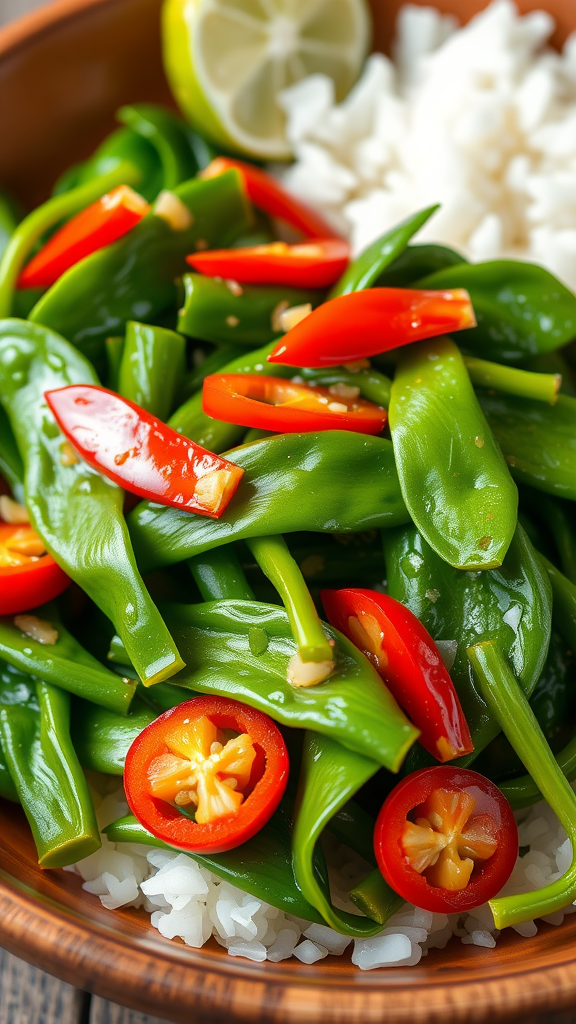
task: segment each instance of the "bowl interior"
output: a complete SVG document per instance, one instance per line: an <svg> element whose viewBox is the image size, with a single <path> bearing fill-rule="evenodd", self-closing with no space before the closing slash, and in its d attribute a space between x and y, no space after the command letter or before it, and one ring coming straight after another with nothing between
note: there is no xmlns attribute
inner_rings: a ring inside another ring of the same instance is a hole
<svg viewBox="0 0 576 1024"><path fill-rule="evenodd" d="M521 939L510 930L491 952L452 942L446 952L434 951L415 969L360 973L344 958L329 958L309 968L294 961L261 965L230 958L213 942L199 952L163 939L137 910L105 911L97 898L82 891L79 879L69 873L39 870L29 829L21 810L0 800L0 907L4 946L77 985L93 989L110 998L176 1020L208 1021L226 1006L233 1019L251 1019L258 1003L262 1021L329 1020L383 1020L383 993L395 994L386 1004L385 1020L443 1021L449 1009L452 1020L468 1020L472 1004L478 1020L514 1013L525 1015L543 1007L560 1008L576 995L576 967L572 964L576 929L576 914L558 929L542 924L535 939ZM45 197L58 173L88 154L114 125L114 110L125 101L171 102L161 66L159 43L160 0L61 0L0 32L0 181L28 205ZM546 6L558 20L557 43L576 27L575 0L521 0L522 11ZM373 0L376 49L387 49L400 0ZM484 6L482 0L439 0L440 8L465 20Z"/></svg>

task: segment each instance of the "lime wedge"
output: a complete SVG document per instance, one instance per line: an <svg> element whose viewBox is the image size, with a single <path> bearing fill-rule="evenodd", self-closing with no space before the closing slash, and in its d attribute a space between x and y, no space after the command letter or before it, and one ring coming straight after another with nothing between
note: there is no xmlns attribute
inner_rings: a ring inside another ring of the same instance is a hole
<svg viewBox="0 0 576 1024"><path fill-rule="evenodd" d="M337 100L344 98L358 76L369 43L370 21L365 0L166 0L163 13L164 60L167 76L176 99L191 123L210 139L226 148L262 159L285 159L291 155L285 135L285 116L277 101L278 92L313 73L325 73L334 80Z"/></svg>

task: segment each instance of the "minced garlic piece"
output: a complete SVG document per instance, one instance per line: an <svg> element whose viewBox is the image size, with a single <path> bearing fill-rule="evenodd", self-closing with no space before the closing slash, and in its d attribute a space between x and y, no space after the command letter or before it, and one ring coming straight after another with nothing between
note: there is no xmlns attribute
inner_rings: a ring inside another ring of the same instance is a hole
<svg viewBox="0 0 576 1024"><path fill-rule="evenodd" d="M52 645L56 644L58 637L58 631L48 622L39 618L35 615L21 614L14 617L14 625L25 634L34 640L43 644Z"/></svg>
<svg viewBox="0 0 576 1024"><path fill-rule="evenodd" d="M307 317L312 311L312 305L309 303L299 305L290 307L283 309L278 316L278 321L280 328L283 332L287 332Z"/></svg>
<svg viewBox="0 0 576 1024"><path fill-rule="evenodd" d="M343 364L344 369L348 370L348 371L353 373L358 372L364 369L371 369L371 362L367 359L363 358L355 361L349 362Z"/></svg>
<svg viewBox="0 0 576 1024"><path fill-rule="evenodd" d="M331 402L328 404L328 408L331 412L340 413L345 413L349 410L345 404L338 402Z"/></svg>
<svg viewBox="0 0 576 1024"><path fill-rule="evenodd" d="M288 664L287 675L287 680L293 687L308 687L316 685L326 680L332 673L334 669L334 661L310 662L303 662L298 652L293 655Z"/></svg>
<svg viewBox="0 0 576 1024"><path fill-rule="evenodd" d="M222 469L210 471L202 476L195 485L194 496L198 504L212 512L217 512L222 505L228 493L230 487L233 481L232 474L229 470Z"/></svg>
<svg viewBox="0 0 576 1024"><path fill-rule="evenodd" d="M282 331L282 316L289 308L289 304L288 300L280 300L274 308L271 315L271 322L272 330L278 333Z"/></svg>
<svg viewBox="0 0 576 1024"><path fill-rule="evenodd" d="M69 442L66 441L62 443L60 450L60 461L63 466L70 466L79 462L79 459L73 447Z"/></svg>
<svg viewBox="0 0 576 1024"><path fill-rule="evenodd" d="M12 499L10 496L4 494L0 496L0 518L5 522L11 524L29 524L29 519L28 514L25 507Z"/></svg>
<svg viewBox="0 0 576 1024"><path fill-rule="evenodd" d="M360 392L360 388L356 386L347 385L343 383L338 383L329 387L329 393L332 395L347 399L353 400L359 397Z"/></svg>
<svg viewBox="0 0 576 1024"><path fill-rule="evenodd" d="M154 205L154 212L156 216L160 217L166 221L174 231L184 231L191 227L194 221L193 215L189 209L175 193L163 189L160 193Z"/></svg>

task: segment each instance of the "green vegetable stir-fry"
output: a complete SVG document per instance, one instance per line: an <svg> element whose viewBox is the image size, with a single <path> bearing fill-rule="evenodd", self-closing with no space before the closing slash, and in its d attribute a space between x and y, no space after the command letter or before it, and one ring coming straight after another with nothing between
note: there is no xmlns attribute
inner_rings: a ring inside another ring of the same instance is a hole
<svg viewBox="0 0 576 1024"><path fill-rule="evenodd" d="M576 709L570 686L576 637L576 382L573 378L576 297L541 267L510 261L470 264L450 249L413 240L437 208L416 212L352 261L346 241L257 166L213 153L176 115L148 104L122 107L119 128L88 161L63 176L50 199L22 219L1 199L0 329L0 795L23 805L43 868L68 866L100 848L101 839L84 770L122 777L131 814L107 827L110 840L181 849L228 882L286 912L360 938L376 934L404 900L437 913L467 911L490 899L498 928L550 913L576 899L576 869L534 893L499 897L519 854L513 811L546 798L576 843ZM349 895L362 917L333 904L322 844L325 831L365 858L365 876ZM281 240L281 220L298 240Z"/></svg>

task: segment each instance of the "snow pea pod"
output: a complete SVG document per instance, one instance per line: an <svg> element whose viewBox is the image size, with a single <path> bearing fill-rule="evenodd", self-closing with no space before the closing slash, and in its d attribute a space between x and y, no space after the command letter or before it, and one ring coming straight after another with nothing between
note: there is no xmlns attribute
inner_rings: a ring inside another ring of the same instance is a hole
<svg viewBox="0 0 576 1024"><path fill-rule="evenodd" d="M105 339L106 373L105 378L106 386L111 390L117 391L118 387L118 381L125 341L125 336L110 336Z"/></svg>
<svg viewBox="0 0 576 1024"><path fill-rule="evenodd" d="M462 263L423 277L416 286L423 289L439 289L464 288L469 292L479 326L466 331L465 347L480 357L496 361L514 363L560 348L576 336L576 296L548 271L534 264L509 260L497 260L474 264Z"/></svg>
<svg viewBox="0 0 576 1024"><path fill-rule="evenodd" d="M169 190L173 189L182 182L193 177L198 172L198 165L189 143L187 127L179 117L167 109L158 105L142 103L122 106L116 113L117 120L147 141L153 146L158 156L162 170L162 188Z"/></svg>
<svg viewBox="0 0 576 1024"><path fill-rule="evenodd" d="M56 629L57 637L55 643L43 643L22 632L9 617L0 617L0 657L22 673L40 678L69 692L121 714L127 714L135 689L135 683L131 680L125 680L107 669L81 646L59 621L54 605L47 605L35 610L35 615Z"/></svg>
<svg viewBox="0 0 576 1024"><path fill-rule="evenodd" d="M83 768L113 775L122 775L127 752L132 743L143 729L157 718L157 714L136 697L127 716L80 700L74 701L72 705L71 736L75 751Z"/></svg>
<svg viewBox="0 0 576 1024"><path fill-rule="evenodd" d="M281 333L278 317L283 310L308 303L315 307L322 301L325 293L315 290L308 290L277 286L240 285L236 282L213 278L194 273L187 273L184 277L185 302L178 319L178 330L188 336L218 344L234 344L252 348L269 343Z"/></svg>
<svg viewBox="0 0 576 1024"><path fill-rule="evenodd" d="M62 689L37 680L32 684L35 698L20 703L5 703L0 696L0 740L5 759L33 834L40 866L46 868L57 868L73 863L95 852L101 845L99 831L88 787L70 738L70 697Z"/></svg>
<svg viewBox="0 0 576 1024"><path fill-rule="evenodd" d="M290 857L291 817L290 811L284 800L271 819L251 840L228 852L208 856L186 853L196 862L214 873L222 879L279 909L307 920L322 923L323 917L305 898L295 881ZM110 841L136 843L172 850L172 848L147 832L133 816L129 815L109 825L104 831Z"/></svg>
<svg viewBox="0 0 576 1024"><path fill-rule="evenodd" d="M471 730L475 753L459 763L468 763L500 732L474 680L466 655L466 648L477 641L492 638L509 653L516 676L528 696L532 694L544 666L551 634L552 599L550 585L540 559L522 528L518 526L507 555L501 567L483 572L463 572L453 569L432 550L413 525L395 530L382 531L388 579L388 593L404 604L420 619L436 641L450 641L456 645L455 661L450 671Z"/></svg>
<svg viewBox="0 0 576 1024"><path fill-rule="evenodd" d="M11 426L4 408L0 404L0 473L10 485L14 495L19 501L23 501L23 487L22 482L24 474L24 469L22 461Z"/></svg>
<svg viewBox="0 0 576 1024"><path fill-rule="evenodd" d="M377 239L355 260L351 263L329 294L329 299L371 287L379 277L400 255L406 248L410 239L428 220L439 208L438 203L410 216Z"/></svg>
<svg viewBox="0 0 576 1024"><path fill-rule="evenodd" d="M397 525L407 521L408 515L401 495L391 442L385 439L365 436L346 431L324 431L319 433L276 435L233 450L227 457L245 470L235 497L219 520L208 520L192 514L146 502L139 504L129 516L129 526L138 561L147 570L177 562L234 540L257 536L263 532L275 534L307 530L330 533L361 532L376 527Z"/></svg>
<svg viewBox="0 0 576 1024"><path fill-rule="evenodd" d="M148 683L169 677L183 666L174 644L137 570L122 510L123 491L77 458L63 437L44 399L44 391L78 383L99 384L93 369L78 351L53 332L25 321L8 320L0 323L0 399L9 417L25 466L26 502L31 522L56 560L113 622L124 640L140 677Z"/></svg>
<svg viewBox="0 0 576 1024"><path fill-rule="evenodd" d="M489 425L502 451L514 479L521 483L526 483L538 490L561 497L576 500L576 399L560 393L554 406L508 395L479 391L478 398Z"/></svg>
<svg viewBox="0 0 576 1024"><path fill-rule="evenodd" d="M117 392L134 402L164 421L168 419L185 370L186 343L183 336L167 329L130 321L126 324L126 337L120 365Z"/></svg>
<svg viewBox="0 0 576 1024"><path fill-rule="evenodd" d="M190 559L188 564L202 597L204 601L226 599L254 600L254 595L247 581L233 545L226 545Z"/></svg>
<svg viewBox="0 0 576 1024"><path fill-rule="evenodd" d="M162 166L154 146L147 140L129 128L123 127L114 131L106 137L89 159L68 169L57 182L52 195L61 195L80 185L86 184L101 175L116 170L121 163L128 162L137 168L139 177L137 189L149 202L153 201L162 187Z"/></svg>
<svg viewBox="0 0 576 1024"><path fill-rule="evenodd" d="M283 608L254 601L224 600L195 605L167 604L162 608L186 660L186 668L169 684L154 688L151 698L159 707L166 708L183 701L182 688L235 698L268 714L282 725L313 730L327 735L347 747L396 772L417 735L417 730L409 723L368 661L347 639L327 625L323 624L327 637L335 641L332 654L336 669L325 682L306 688L293 687L287 680L288 663L297 650L288 617ZM120 662L123 655L116 637L111 649Z"/></svg>
<svg viewBox="0 0 576 1024"><path fill-rule="evenodd" d="M186 270L185 256L196 248L198 242L209 247L226 245L250 223L250 213L238 173L231 171L218 178L186 182L175 189L174 194L188 211L190 222L188 227L176 228L153 209L127 234L114 244L96 252L71 268L50 288L31 312L30 319L58 331L94 361L101 360L106 336L123 333L129 319L148 323L177 302L178 290L175 281Z"/></svg>
<svg viewBox="0 0 576 1024"><path fill-rule="evenodd" d="M464 362L456 345L449 338L436 338L407 347L400 361L392 387L389 414L393 445L403 497L413 520L432 548L450 565L469 570L489 569L501 564L509 547L517 521L518 494L508 469L476 399Z"/></svg>
<svg viewBox="0 0 576 1024"><path fill-rule="evenodd" d="M422 278L439 271L467 262L463 256L451 248L436 244L414 244L407 247L390 265L380 276L376 282L378 287L409 287Z"/></svg>
<svg viewBox="0 0 576 1024"><path fill-rule="evenodd" d="M297 802L292 835L292 853L294 872L297 884L306 898L322 915L325 922L337 931L359 937L373 936L382 929L382 923L356 916L336 908L331 901L327 870L323 861L320 868L315 857L317 843L324 828L329 826L330 819L347 803L358 789L379 770L377 763L357 753L346 750L326 736L319 737L309 732L305 737ZM399 908L403 902L390 888L389 893L389 916Z"/></svg>
<svg viewBox="0 0 576 1024"><path fill-rule="evenodd" d="M33 679L22 674L4 661L0 661L0 710L4 705L19 704L26 706L30 704L37 709L37 702L34 683ZM0 797L19 804L20 799L10 773L6 759L0 741Z"/></svg>

